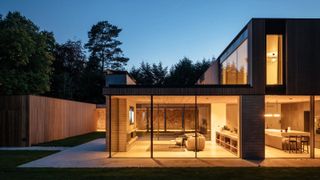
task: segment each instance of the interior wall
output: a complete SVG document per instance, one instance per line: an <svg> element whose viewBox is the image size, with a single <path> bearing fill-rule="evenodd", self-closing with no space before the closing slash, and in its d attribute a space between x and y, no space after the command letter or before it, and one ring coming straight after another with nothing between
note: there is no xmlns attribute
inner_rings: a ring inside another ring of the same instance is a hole
<svg viewBox="0 0 320 180"><path fill-rule="evenodd" d="M127 129L127 133L130 133L136 129L136 125L137 123L136 118L137 114L136 107L136 102L134 100L130 100L129 99L125 100L127 101L126 114L126 119ZM134 109L134 124L130 124L129 119L129 111L130 107L133 107Z"/></svg>
<svg viewBox="0 0 320 180"><path fill-rule="evenodd" d="M112 151L118 152L124 152L129 150L134 141L131 141L135 138L134 136L131 140L131 137L130 133L135 131L136 129L136 119L137 115L136 106L136 101L125 98L113 98L111 101L111 106L112 104L111 111L112 125L111 129L112 133L111 138L112 146L111 144ZM129 109L131 106L134 107L134 116L135 120L134 124L130 124L129 119Z"/></svg>
<svg viewBox="0 0 320 180"><path fill-rule="evenodd" d="M268 129L281 129L281 117L265 117L265 128ZM281 114L281 104L273 103L266 103L265 106L265 114Z"/></svg>
<svg viewBox="0 0 320 180"><path fill-rule="evenodd" d="M210 128L212 123L211 122L210 112L210 108L207 107L209 106L199 106L198 109L199 114L198 119L199 124L198 128L199 127L198 131L203 134L206 138L207 141L210 141L212 136L211 135L211 128Z"/></svg>
<svg viewBox="0 0 320 180"><path fill-rule="evenodd" d="M304 121L304 111L310 111L309 102L304 102L300 103L289 103L281 104L281 128L284 129L290 127L292 131L293 130L304 131L305 126Z"/></svg>
<svg viewBox="0 0 320 180"><path fill-rule="evenodd" d="M211 106L211 141L214 142L216 138L216 131L220 131L223 126L226 125L226 118L227 120L226 113L227 115L226 111L227 107L225 103L212 103Z"/></svg>
<svg viewBox="0 0 320 180"><path fill-rule="evenodd" d="M239 115L239 110L237 109L239 109L237 104L227 104L226 107L226 124L231 131L235 131L235 128L238 132L238 124L239 120L238 120L239 118L238 113Z"/></svg>
<svg viewBox="0 0 320 180"><path fill-rule="evenodd" d="M95 120L97 123L97 131L106 131L106 108L104 107L99 108L101 107L97 108L96 107L95 114Z"/></svg>

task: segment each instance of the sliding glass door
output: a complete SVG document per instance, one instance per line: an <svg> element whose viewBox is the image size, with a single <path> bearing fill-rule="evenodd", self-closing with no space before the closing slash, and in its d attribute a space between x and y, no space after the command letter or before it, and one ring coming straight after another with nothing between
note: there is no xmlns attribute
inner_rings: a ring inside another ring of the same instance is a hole
<svg viewBox="0 0 320 180"><path fill-rule="evenodd" d="M310 96L265 96L265 158L310 158L311 154L312 129L310 129L312 121L310 121L312 114L311 110Z"/></svg>
<svg viewBox="0 0 320 180"><path fill-rule="evenodd" d="M108 150L111 150L111 157L140 157L144 158L148 157L161 158L198 158L239 157L239 109L239 96L112 96L110 103L110 115L111 119L108 131Z"/></svg>
<svg viewBox="0 0 320 180"><path fill-rule="evenodd" d="M194 158L196 146L195 145L196 138L195 137L196 107L195 100L195 96L153 96L153 116L154 114L153 123L153 157L175 157L173 158L181 157L185 158L187 157Z"/></svg>

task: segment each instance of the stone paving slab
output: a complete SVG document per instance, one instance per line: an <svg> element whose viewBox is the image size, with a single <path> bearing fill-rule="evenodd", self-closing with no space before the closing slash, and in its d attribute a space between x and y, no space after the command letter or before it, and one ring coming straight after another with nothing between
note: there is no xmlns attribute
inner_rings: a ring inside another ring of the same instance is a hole
<svg viewBox="0 0 320 180"><path fill-rule="evenodd" d="M97 139L90 142L74 147L65 150L48 156L19 166L26 168L34 167L71 168L106 168L129 167L260 167L258 166L267 167L320 167L320 159L268 159L261 161L249 161L241 159L223 159L217 158L213 159L179 158L174 159L170 158L161 158L157 159L145 158L107 158L107 154L105 151L105 139Z"/></svg>

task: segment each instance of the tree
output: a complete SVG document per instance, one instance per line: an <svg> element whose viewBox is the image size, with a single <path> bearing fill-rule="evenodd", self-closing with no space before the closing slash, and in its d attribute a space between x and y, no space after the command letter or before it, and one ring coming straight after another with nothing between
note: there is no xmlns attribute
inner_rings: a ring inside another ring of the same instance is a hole
<svg viewBox="0 0 320 180"><path fill-rule="evenodd" d="M157 65L156 63L151 64L143 62L142 61L139 68L132 67L132 68L130 71L131 76L136 80L138 84L147 85L162 85L164 84L168 73L167 68L168 67L163 67L161 62L160 61Z"/></svg>
<svg viewBox="0 0 320 180"><path fill-rule="evenodd" d="M170 69L170 72L166 80L166 85L194 85L196 82L200 77L209 67L212 61L204 59L201 61L196 62L195 64L189 59L185 57L182 59Z"/></svg>
<svg viewBox="0 0 320 180"><path fill-rule="evenodd" d="M51 87L51 91L49 95L56 97L68 99L78 99L86 92L81 92L80 88L81 84L81 80L83 73L85 65L85 54L83 50L82 45L80 41L68 41L62 45L57 44L54 52L55 60L53 63L53 71Z"/></svg>
<svg viewBox="0 0 320 180"><path fill-rule="evenodd" d="M194 76L194 68L193 64L191 60L185 57L178 62L178 63L171 67L168 79L167 80L166 84L171 85L193 85L195 77Z"/></svg>
<svg viewBox="0 0 320 180"><path fill-rule="evenodd" d="M39 94L50 90L50 77L52 70L51 66L53 59L52 52L55 40L54 39L53 34L45 31L40 31L38 27L30 20L23 16L18 12L9 12L5 18L0 18L0 93L8 95L15 94Z"/></svg>
<svg viewBox="0 0 320 180"><path fill-rule="evenodd" d="M160 62L157 64L154 63L152 66L153 78L153 84L156 85L164 85L167 77L168 73L167 67L163 67L161 62Z"/></svg>
<svg viewBox="0 0 320 180"><path fill-rule="evenodd" d="M105 77L102 71L101 72L100 60L95 58L96 57L91 57L91 58L86 64L81 81L80 88L83 93L80 99L80 100L94 103L101 104L105 103L105 98L102 93L102 90L105 84Z"/></svg>
<svg viewBox="0 0 320 180"><path fill-rule="evenodd" d="M152 85L154 81L154 75L153 77L152 67L149 63L141 62L140 67L138 68L132 67L131 71L130 72L131 76L136 80L137 84L148 85Z"/></svg>
<svg viewBox="0 0 320 180"><path fill-rule="evenodd" d="M123 56L123 52L119 46L123 43L116 39L121 31L121 29L111 24L107 21L101 21L94 25L88 33L89 42L84 46L91 52L90 59L94 58L95 60L99 60L101 67L101 71L105 70L103 69L123 70L127 63L129 59Z"/></svg>
<svg viewBox="0 0 320 180"><path fill-rule="evenodd" d="M216 58L212 58L211 62L210 60L203 59L202 61L199 61L194 64L194 73L195 73L194 77L196 78L195 81L196 82L199 78L200 80L201 75L204 74L205 71L209 68L211 64L215 59Z"/></svg>

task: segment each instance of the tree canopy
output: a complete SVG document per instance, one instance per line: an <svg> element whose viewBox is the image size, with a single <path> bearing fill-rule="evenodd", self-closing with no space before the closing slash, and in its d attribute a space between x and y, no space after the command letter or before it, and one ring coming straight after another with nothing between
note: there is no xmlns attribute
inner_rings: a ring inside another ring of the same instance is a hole
<svg viewBox="0 0 320 180"><path fill-rule="evenodd" d="M85 55L84 50L80 41L70 41L70 40L63 44L57 44L54 53L55 60L52 65L53 69L53 72L51 80L51 90L50 95L56 97L70 99L78 99L82 97L81 86L82 82L81 81L86 62L86 58Z"/></svg>
<svg viewBox="0 0 320 180"><path fill-rule="evenodd" d="M97 103L104 103L105 99L102 94L102 90L105 85L105 77L104 70L108 69L115 70L124 70L129 59L124 57L122 49L120 47L122 43L118 39L121 29L107 21L101 21L93 25L88 33L88 42L83 46L80 41L68 41L64 43L57 43L52 32L43 31L30 20L23 16L18 12L10 12L4 17L0 15L0 95L6 95L29 94L42 94L55 97ZM169 69L160 62L154 63L142 62L139 67L133 67L130 71L131 75L135 78L138 84L151 85L193 85L196 81L210 65L211 61L205 59L201 61L194 62L188 58L184 57ZM88 52L88 59L86 55L86 49Z"/></svg>
<svg viewBox="0 0 320 180"><path fill-rule="evenodd" d="M40 31L38 27L31 21L17 12L9 12L6 17L0 19L0 93L8 95L15 94L33 94L44 93L50 90L50 77L52 70L51 64L54 58L53 57L52 52L55 41L52 33L44 31Z"/></svg>
<svg viewBox="0 0 320 180"><path fill-rule="evenodd" d="M107 21L101 21L96 24L92 26L91 30L88 33L89 42L84 45L88 49L90 53L90 59L98 60L101 65L101 70L108 69L119 70L123 70L127 63L129 59L123 56L123 50L119 47L122 43L117 39L122 29L118 28L118 27L111 24Z"/></svg>
<svg viewBox="0 0 320 180"><path fill-rule="evenodd" d="M164 85L167 77L168 73L167 67L163 67L162 63L160 61L157 65L156 63L150 64L147 62L142 62L139 68L133 67L132 68L130 71L131 76L136 80L138 84L149 85Z"/></svg>
<svg viewBox="0 0 320 180"><path fill-rule="evenodd" d="M204 59L195 63L188 58L185 57L176 64L172 66L168 73L168 67L164 67L160 61L157 65L156 63L150 64L146 62L142 62L139 67L131 67L130 73L136 80L138 84L149 85L173 85L171 86L180 85L194 85L200 77L209 67L212 61Z"/></svg>

